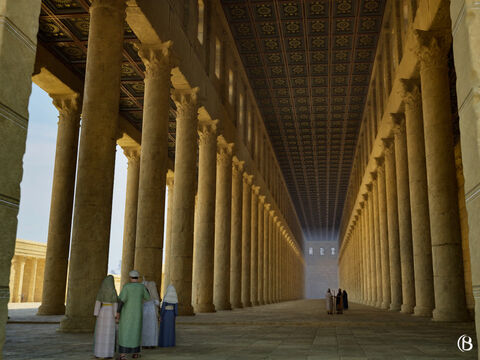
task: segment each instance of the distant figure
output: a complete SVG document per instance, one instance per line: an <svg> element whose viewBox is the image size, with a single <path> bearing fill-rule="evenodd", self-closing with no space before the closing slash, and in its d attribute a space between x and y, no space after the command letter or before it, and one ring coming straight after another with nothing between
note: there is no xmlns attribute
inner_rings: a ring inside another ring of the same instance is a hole
<svg viewBox="0 0 480 360"><path fill-rule="evenodd" d="M330 289L328 289L325 296L326 306L327 314L333 314L333 297Z"/></svg>
<svg viewBox="0 0 480 360"><path fill-rule="evenodd" d="M339 287L336 297L336 308L337 314L343 314L343 298L342 291Z"/></svg>
<svg viewBox="0 0 480 360"><path fill-rule="evenodd" d="M176 291L173 285L169 285L166 290L166 292L162 304L160 316L161 316L159 343L159 347L168 347L175 346L175 319L178 314L178 299Z"/></svg>
<svg viewBox="0 0 480 360"><path fill-rule="evenodd" d="M94 311L94 316L97 316L94 337L94 356L98 358L109 358L114 356L115 350L115 318L117 310L117 305L118 298L114 283L114 279L112 275L108 275L103 281L97 294Z"/></svg>
<svg viewBox="0 0 480 360"><path fill-rule="evenodd" d="M346 290L343 290L343 309L347 310L348 308L348 296Z"/></svg>
<svg viewBox="0 0 480 360"><path fill-rule="evenodd" d="M157 289L156 283L153 281L145 281L144 284L148 291L150 296L150 300L144 302L143 307L143 316L142 339L142 346L146 348L152 348L156 347L158 342L159 328L158 319L159 321L159 310L160 302L159 295Z"/></svg>
<svg viewBox="0 0 480 360"><path fill-rule="evenodd" d="M143 300L149 300L150 296L147 290L143 284L139 282L139 273L133 269L129 274L130 279L130 283L125 284L119 296L119 304L117 312L117 320L119 320L118 347L118 351L120 354L120 360L126 360L126 353L133 353L133 358L139 358L142 331L143 304Z"/></svg>

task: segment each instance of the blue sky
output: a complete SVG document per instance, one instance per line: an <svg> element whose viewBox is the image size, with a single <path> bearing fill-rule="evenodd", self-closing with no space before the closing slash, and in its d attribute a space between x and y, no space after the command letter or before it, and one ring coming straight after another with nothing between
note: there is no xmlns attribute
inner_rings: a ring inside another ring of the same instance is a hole
<svg viewBox="0 0 480 360"><path fill-rule="evenodd" d="M21 197L18 221L17 238L46 243L47 238L55 152L58 116L58 112L53 105L50 97L36 85L32 83L32 92L29 104L29 124L26 148L26 152L23 159L24 171L21 186ZM112 269L118 271L121 258L123 234L123 223L126 186L127 160L121 148L117 146L115 169L115 175L112 214L111 236L109 258L109 273Z"/></svg>

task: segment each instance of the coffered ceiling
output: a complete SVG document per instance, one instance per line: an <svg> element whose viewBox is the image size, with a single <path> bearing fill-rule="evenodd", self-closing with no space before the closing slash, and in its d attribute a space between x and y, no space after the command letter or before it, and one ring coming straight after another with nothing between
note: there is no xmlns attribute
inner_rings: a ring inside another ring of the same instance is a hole
<svg viewBox="0 0 480 360"><path fill-rule="evenodd" d="M221 0L224 11L262 114L278 160L297 210L305 234L312 239L322 239L322 234L329 236L337 231L340 223L351 168L384 10L385 0L299 0L295 1Z"/></svg>

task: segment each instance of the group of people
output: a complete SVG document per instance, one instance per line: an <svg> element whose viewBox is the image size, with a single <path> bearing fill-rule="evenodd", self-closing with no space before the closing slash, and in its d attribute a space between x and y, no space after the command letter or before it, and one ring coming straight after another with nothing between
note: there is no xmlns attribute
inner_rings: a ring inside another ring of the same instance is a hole
<svg viewBox="0 0 480 360"><path fill-rule="evenodd" d="M140 282L140 274L133 269L129 274L130 282L124 285L122 291L117 295L112 274L106 277L103 281L97 295L94 312L96 319L94 342L94 355L98 358L110 358L114 356L117 344L121 360L125 360L128 353L135 359L140 357L141 347L145 348L166 347L175 346L175 319L178 314L178 300L176 291L173 285L168 285L162 302L159 296L155 281L148 281ZM118 336L115 328L118 322Z"/></svg>
<svg viewBox="0 0 480 360"><path fill-rule="evenodd" d="M343 314L343 310L348 310L348 296L346 291L339 288L337 293L333 295L332 290L328 289L325 297L326 301L326 306L327 314L334 314L334 311L336 311L336 314ZM333 308L335 304L335 309Z"/></svg>

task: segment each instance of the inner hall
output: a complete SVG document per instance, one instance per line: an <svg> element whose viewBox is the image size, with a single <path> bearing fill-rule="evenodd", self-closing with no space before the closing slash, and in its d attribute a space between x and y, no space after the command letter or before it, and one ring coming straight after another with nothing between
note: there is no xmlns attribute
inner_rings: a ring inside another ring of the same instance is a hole
<svg viewBox="0 0 480 360"><path fill-rule="evenodd" d="M173 284L178 295L177 347L142 351L144 358L377 359L477 358L480 315L480 131L480 5L471 0L0 0L0 329L0 359L91 358L95 299L108 270L117 151L127 159L119 289L129 282L129 271L136 269L144 280L155 281L162 298L168 285ZM32 83L48 95L59 113L47 233L43 246L16 238L27 134ZM328 315L324 298L327 288L347 290L350 307L342 314Z"/></svg>

